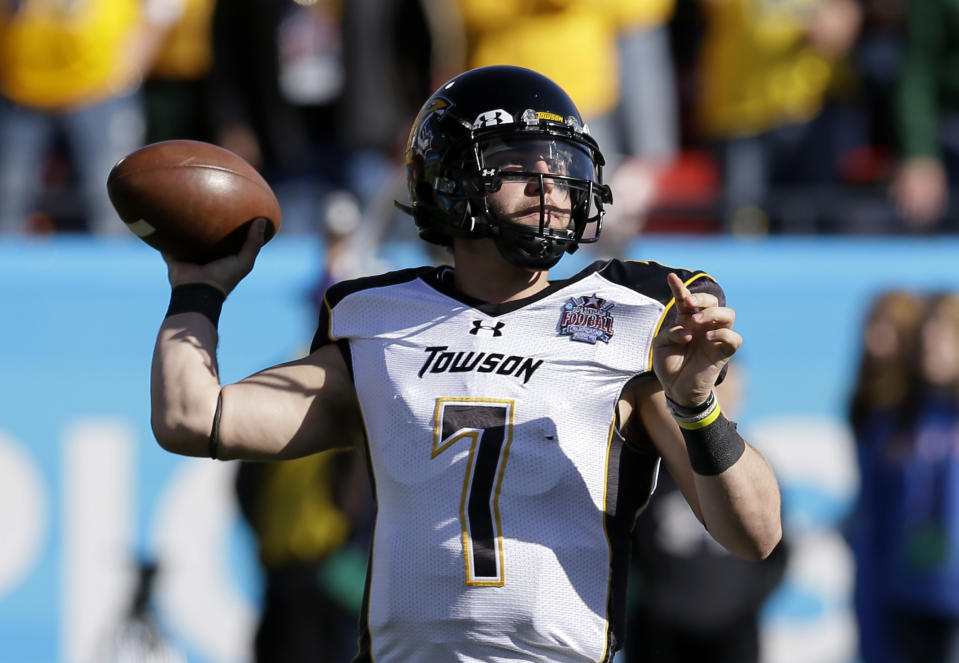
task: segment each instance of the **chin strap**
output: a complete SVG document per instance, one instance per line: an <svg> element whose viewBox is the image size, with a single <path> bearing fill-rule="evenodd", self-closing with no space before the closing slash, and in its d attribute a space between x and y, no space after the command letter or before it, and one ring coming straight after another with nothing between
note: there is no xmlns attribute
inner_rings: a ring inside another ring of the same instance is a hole
<svg viewBox="0 0 959 663"><path fill-rule="evenodd" d="M564 242L555 238L547 238L536 236L532 238L526 237L519 233L513 233L513 224L503 224L498 226L493 240L500 253L508 262L519 267L537 269L548 269L554 266L568 250L570 246L576 246L573 242Z"/></svg>

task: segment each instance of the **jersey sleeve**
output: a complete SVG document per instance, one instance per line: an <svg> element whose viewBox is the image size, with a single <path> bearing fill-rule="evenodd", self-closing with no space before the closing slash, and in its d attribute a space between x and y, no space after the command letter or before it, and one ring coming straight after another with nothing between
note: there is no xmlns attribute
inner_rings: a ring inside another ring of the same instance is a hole
<svg viewBox="0 0 959 663"><path fill-rule="evenodd" d="M324 294L320 308L317 328L309 350L313 352L330 343L337 343L345 353L345 358L349 361L348 350L349 339L335 337L332 330L334 313L338 304L351 295L368 289L386 286L403 282L422 277L437 270L435 267L409 268L388 273L345 280L337 282L328 287Z"/></svg>
<svg viewBox="0 0 959 663"><path fill-rule="evenodd" d="M612 260L603 267L601 271L604 277L628 287L660 302L664 308L661 318L653 331L654 337L662 329L670 327L675 324L677 317L677 310L674 297L668 284L667 277L669 273L675 273L684 283L691 292L706 292L716 296L720 306L726 306L726 297L722 288L716 280L705 271L667 266L654 261L630 261ZM717 380L717 385L725 378L725 367ZM652 375L652 358L650 354L649 372L645 375Z"/></svg>

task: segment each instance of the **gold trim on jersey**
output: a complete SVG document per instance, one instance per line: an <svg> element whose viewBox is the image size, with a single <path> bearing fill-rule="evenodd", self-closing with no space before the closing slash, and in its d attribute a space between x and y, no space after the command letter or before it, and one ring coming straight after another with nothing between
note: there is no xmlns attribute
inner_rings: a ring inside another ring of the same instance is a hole
<svg viewBox="0 0 959 663"><path fill-rule="evenodd" d="M613 592L612 582L613 578L612 560L613 554L613 547L609 535L606 516L609 512L608 501L609 497L610 461L616 429L617 417L614 416L610 424L607 439L604 472L603 503L603 516L602 521L604 534L606 539L609 555L607 587L607 595L605 620L604 647L602 660L606 660L610 641L609 632L612 626L609 611L609 602L608 598Z"/></svg>

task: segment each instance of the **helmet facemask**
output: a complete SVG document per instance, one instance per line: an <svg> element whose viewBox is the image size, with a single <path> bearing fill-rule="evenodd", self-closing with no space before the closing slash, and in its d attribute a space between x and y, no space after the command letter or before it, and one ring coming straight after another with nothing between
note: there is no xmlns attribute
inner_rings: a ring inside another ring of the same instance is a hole
<svg viewBox="0 0 959 663"><path fill-rule="evenodd" d="M473 226L492 239L503 257L516 266L537 269L550 269L566 252L573 253L580 243L594 243L599 237L604 212L603 204L611 200L609 189L601 184L601 159L590 144L578 137L572 138L553 132L518 133L515 128L511 131L500 130L477 133L472 142L473 154L479 185L471 188L478 193L471 198L471 211L474 216Z"/></svg>

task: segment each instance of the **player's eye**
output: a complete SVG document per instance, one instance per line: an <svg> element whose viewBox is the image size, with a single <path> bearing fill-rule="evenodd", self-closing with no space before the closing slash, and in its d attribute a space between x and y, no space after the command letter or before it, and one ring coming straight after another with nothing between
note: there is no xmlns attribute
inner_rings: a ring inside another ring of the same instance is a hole
<svg viewBox="0 0 959 663"><path fill-rule="evenodd" d="M487 157L487 164L491 167L507 172L520 172L526 170L526 164L522 154L514 151L503 152Z"/></svg>

